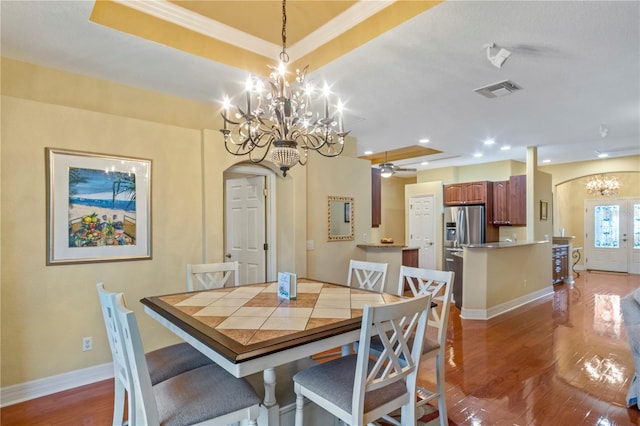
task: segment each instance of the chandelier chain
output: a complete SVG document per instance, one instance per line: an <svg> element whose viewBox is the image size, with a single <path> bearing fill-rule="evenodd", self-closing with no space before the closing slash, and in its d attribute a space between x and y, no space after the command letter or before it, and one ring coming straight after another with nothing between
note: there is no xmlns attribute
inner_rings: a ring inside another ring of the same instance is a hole
<svg viewBox="0 0 640 426"><path fill-rule="evenodd" d="M280 54L280 60L285 64L289 62L289 57L286 51L286 25L287 21L286 10L286 0L283 0L282 5L282 33L281 31L282 39L282 50Z"/></svg>

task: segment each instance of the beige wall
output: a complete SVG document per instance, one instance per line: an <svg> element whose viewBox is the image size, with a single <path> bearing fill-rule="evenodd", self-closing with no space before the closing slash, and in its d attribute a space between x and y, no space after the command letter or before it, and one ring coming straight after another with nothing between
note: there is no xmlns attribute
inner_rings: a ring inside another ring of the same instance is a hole
<svg viewBox="0 0 640 426"><path fill-rule="evenodd" d="M535 173L535 181L533 199L533 205L529 206L529 197L528 200L527 209L532 211L532 218L528 217L527 228L533 232L529 235L528 233L528 239L535 241L545 240L545 236L548 236L550 242L553 235L553 207L554 203L551 183L552 179L552 175L537 170ZM541 202L547 202L547 219L541 218ZM533 224L532 229L528 224Z"/></svg>
<svg viewBox="0 0 640 426"><path fill-rule="evenodd" d="M381 189L382 198L381 215L381 223L378 229L373 231L371 242L378 243L381 238L392 238L396 244L406 244L408 241L405 231L405 186L415 183L415 178L402 178L393 176L389 178L382 178Z"/></svg>
<svg viewBox="0 0 640 426"><path fill-rule="evenodd" d="M551 174L553 178L553 183L554 187L565 182L582 177L602 173L632 172L636 172L640 171L640 156L631 156L615 158L599 159L591 161L576 162L545 166L539 167L539 170Z"/></svg>
<svg viewBox="0 0 640 426"><path fill-rule="evenodd" d="M495 181L508 180L511 175L526 174L526 166L524 163L513 161L498 161L500 162L495 162L458 167L458 182L468 182L488 180L489 181ZM450 184L455 182L446 182Z"/></svg>
<svg viewBox="0 0 640 426"><path fill-rule="evenodd" d="M140 298L150 295L177 292L184 288L184 264L192 260L199 260L202 243L202 181L200 171L200 132L196 130L12 97L2 96L2 256L2 387L107 362L111 359L97 296L96 283L102 281L109 290L125 292L130 307L141 314ZM44 147L52 147L146 158L152 159L152 221L153 259L145 261L45 266L46 236ZM138 315L147 348L153 348L173 340L145 315ZM93 336L94 350L82 353L80 343L83 336ZM3 78L8 73L3 63Z"/></svg>
<svg viewBox="0 0 640 426"><path fill-rule="evenodd" d="M552 283L551 252L551 243L542 243L495 249L465 249L464 255L463 284L463 310L489 310L551 287ZM548 265L543 269L539 265Z"/></svg>
<svg viewBox="0 0 640 426"><path fill-rule="evenodd" d="M510 176L515 175L526 174L526 164L521 162L508 160L503 161L455 167L450 167L422 170L417 173L417 183L436 181L438 180L445 184L463 182L484 181L482 180L495 181L508 180Z"/></svg>
<svg viewBox="0 0 640 426"><path fill-rule="evenodd" d="M1 386L6 387L110 362L111 358L97 297L96 282L103 281L107 289L124 292L130 307L137 312L146 350L150 350L178 340L144 313L138 300L145 296L176 292L185 289L184 264L193 262L222 260L224 255L223 172L244 159L226 153L218 130L221 126L215 106L198 103L15 61L2 59L1 136L1 293ZM46 245L45 178L44 147L52 147L152 159L152 216L153 260L45 266ZM327 160L311 152L308 167L294 167L287 178L277 177L277 268L316 278L309 272L327 270L327 265L341 264L336 270L347 268L348 258L356 253L356 241L334 247L326 242L326 194L356 196L356 235L370 231L370 162L347 157L356 153L356 141L350 137L342 157ZM307 232L312 232L319 246L317 251L306 252ZM81 352L81 339L86 336L93 336L93 351ZM343 174L333 173L337 170L349 170Z"/></svg>
<svg viewBox="0 0 640 426"><path fill-rule="evenodd" d="M333 158L333 159L316 156L308 163L308 193L314 195L307 198L307 239L313 242L314 249L309 251L308 262L308 274L310 278L336 283L346 283L350 259L364 260L365 254L355 246L362 242L363 234L369 234L371 227L371 186L370 161L346 157ZM354 241L328 241L328 196L354 197L354 203L352 207L354 218Z"/></svg>

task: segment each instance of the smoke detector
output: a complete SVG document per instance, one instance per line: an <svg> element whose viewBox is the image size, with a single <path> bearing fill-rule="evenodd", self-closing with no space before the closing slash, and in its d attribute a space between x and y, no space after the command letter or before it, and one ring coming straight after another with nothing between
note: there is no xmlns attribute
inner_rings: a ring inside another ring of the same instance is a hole
<svg viewBox="0 0 640 426"><path fill-rule="evenodd" d="M501 97L522 89L519 85L509 80L499 82L495 83L482 87L475 89L474 91L479 94L488 98L492 98Z"/></svg>

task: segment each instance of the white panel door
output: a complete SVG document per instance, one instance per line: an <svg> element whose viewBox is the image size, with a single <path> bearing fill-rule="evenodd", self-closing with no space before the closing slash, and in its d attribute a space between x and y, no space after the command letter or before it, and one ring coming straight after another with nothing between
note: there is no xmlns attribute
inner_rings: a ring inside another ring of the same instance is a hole
<svg viewBox="0 0 640 426"><path fill-rule="evenodd" d="M266 241L265 222L265 176L259 176L226 179L226 201L225 205L226 219L226 255L229 261L239 261L239 276L240 284L260 283L266 281L266 254L265 245Z"/></svg>
<svg viewBox="0 0 640 426"><path fill-rule="evenodd" d="M434 212L434 195L424 195L420 196L410 197L409 232L409 247L419 247L419 268L436 269L435 233L436 223L436 216Z"/></svg>
<svg viewBox="0 0 640 426"><path fill-rule="evenodd" d="M628 199L614 199L612 200L585 200L585 265L587 269L636 273L640 273L640 205L640 200Z"/></svg>

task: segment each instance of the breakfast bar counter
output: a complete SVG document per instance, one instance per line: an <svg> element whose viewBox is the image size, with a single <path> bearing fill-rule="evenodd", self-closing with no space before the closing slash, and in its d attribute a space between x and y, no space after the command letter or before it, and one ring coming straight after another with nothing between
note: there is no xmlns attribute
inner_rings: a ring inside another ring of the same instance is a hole
<svg viewBox="0 0 640 426"><path fill-rule="evenodd" d="M397 285L401 265L415 267L419 267L419 248L415 247L409 247L403 244L387 243L381 244L358 244L357 247L365 251L365 257L359 260L365 260L371 262L388 263L384 292L394 293L397 289Z"/></svg>
<svg viewBox="0 0 640 426"><path fill-rule="evenodd" d="M463 284L461 318L486 320L553 293L552 278L550 264L552 245L550 241L524 241L522 242L499 242L466 246L463 252L464 263L463 274Z"/></svg>

